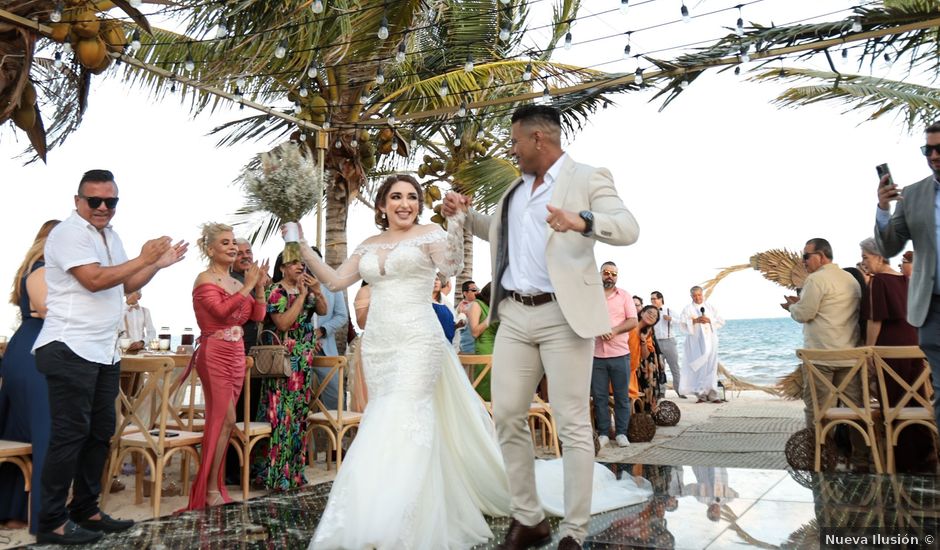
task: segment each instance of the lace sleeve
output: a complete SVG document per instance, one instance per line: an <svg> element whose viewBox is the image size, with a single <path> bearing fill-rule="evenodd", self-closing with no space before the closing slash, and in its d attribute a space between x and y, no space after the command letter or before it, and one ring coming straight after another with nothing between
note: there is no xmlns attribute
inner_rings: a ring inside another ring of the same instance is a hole
<svg viewBox="0 0 940 550"><path fill-rule="evenodd" d="M333 291L341 291L361 279L359 272L359 262L364 250L363 245L359 245L350 256L337 269L333 269L315 254L306 242L302 241L301 252L304 263L325 286Z"/></svg>
<svg viewBox="0 0 940 550"><path fill-rule="evenodd" d="M448 218L448 228L446 234L440 227L430 233L438 238L429 241L426 245L426 250L436 268L446 277L451 277L457 274L463 267L463 225L466 218L466 212L460 212L453 217Z"/></svg>

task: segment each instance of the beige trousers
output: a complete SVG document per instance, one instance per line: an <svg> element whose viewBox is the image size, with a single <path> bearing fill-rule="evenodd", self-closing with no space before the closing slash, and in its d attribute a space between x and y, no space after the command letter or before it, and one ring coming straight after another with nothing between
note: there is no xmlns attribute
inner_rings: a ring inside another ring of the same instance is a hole
<svg viewBox="0 0 940 550"><path fill-rule="evenodd" d="M569 535L583 541L586 537L591 505L594 451L589 412L590 385L594 340L579 337L567 323L556 301L538 306L526 306L508 297L499 304L500 325L495 339L492 378L492 403L497 432L509 480L512 516L524 525L533 526L545 518L535 488L534 465L534 449L526 417L538 384L544 373L548 381L549 400L555 416L563 451L565 517L560 524L562 536Z"/></svg>

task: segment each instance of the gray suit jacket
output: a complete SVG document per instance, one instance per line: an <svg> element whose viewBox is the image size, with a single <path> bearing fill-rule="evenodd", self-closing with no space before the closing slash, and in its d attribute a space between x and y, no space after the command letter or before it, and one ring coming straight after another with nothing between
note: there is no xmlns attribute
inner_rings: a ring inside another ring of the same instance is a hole
<svg viewBox="0 0 940 550"><path fill-rule="evenodd" d="M913 274L909 285L907 321L916 328L922 326L927 316L933 292L938 250L936 235L935 207L936 187L933 175L923 180L907 187L902 190L903 199L898 201L889 224L882 233L876 225L874 237L883 255L889 259L902 251L908 240L913 240L914 252Z"/></svg>
<svg viewBox="0 0 940 550"><path fill-rule="evenodd" d="M554 232L546 223L545 227L548 237L545 253L549 276L559 305L568 323L579 336L588 339L611 331L601 279L593 252L595 240L614 245L629 245L637 240L639 232L638 224L618 195L609 171L574 162L569 156L562 165L549 202L553 206L575 212L589 210L594 214L593 234L590 238L573 231L562 233ZM492 286L490 314L494 320L498 318L499 303L509 295L500 282L510 259L508 255L508 223L509 199L518 188L522 177L512 183L498 204L493 215L487 216L471 210L470 221L474 235L491 243Z"/></svg>

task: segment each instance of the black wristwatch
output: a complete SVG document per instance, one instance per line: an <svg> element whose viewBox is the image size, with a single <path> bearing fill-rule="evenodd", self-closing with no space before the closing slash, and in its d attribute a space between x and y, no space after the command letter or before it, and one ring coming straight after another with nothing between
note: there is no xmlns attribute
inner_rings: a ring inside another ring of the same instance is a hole
<svg viewBox="0 0 940 550"><path fill-rule="evenodd" d="M579 212L579 216L585 223L585 229L582 233L583 236L591 236L593 232L594 217L592 212L588 210L584 210Z"/></svg>

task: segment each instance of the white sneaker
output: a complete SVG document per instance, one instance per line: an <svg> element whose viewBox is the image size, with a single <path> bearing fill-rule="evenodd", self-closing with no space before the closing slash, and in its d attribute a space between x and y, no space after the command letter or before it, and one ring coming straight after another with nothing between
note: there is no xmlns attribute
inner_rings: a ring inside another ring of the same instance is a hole
<svg viewBox="0 0 940 550"><path fill-rule="evenodd" d="M610 441L608 436L602 435L598 437L599 445L602 448L608 446Z"/></svg>
<svg viewBox="0 0 940 550"><path fill-rule="evenodd" d="M626 435L622 434L620 434L616 436L616 441L619 447L626 447L630 445L630 443Z"/></svg>

